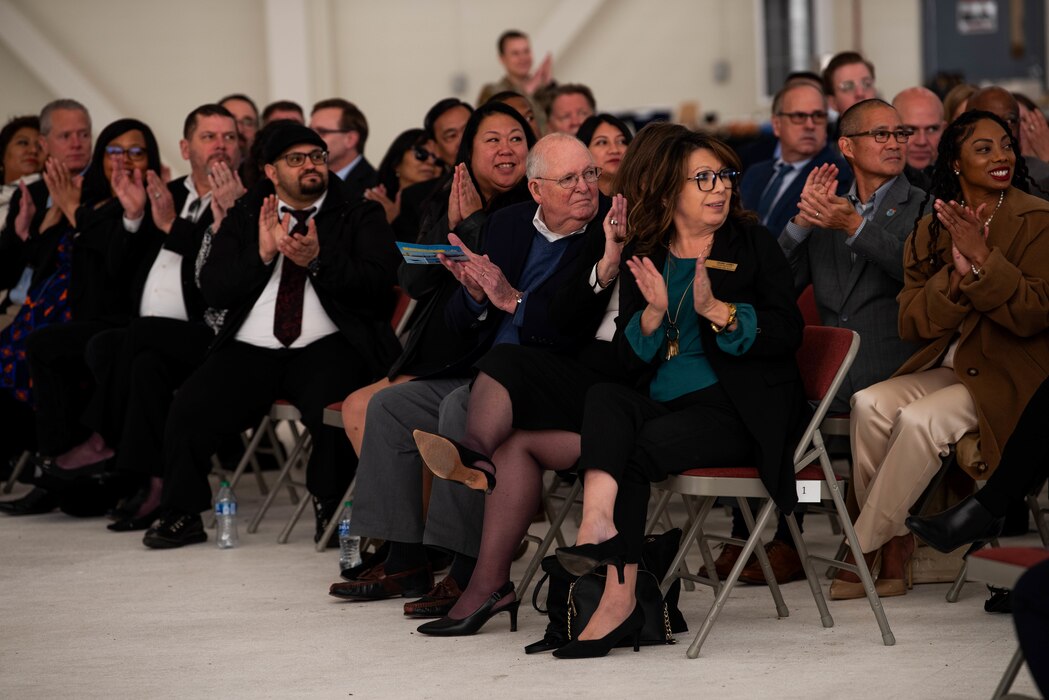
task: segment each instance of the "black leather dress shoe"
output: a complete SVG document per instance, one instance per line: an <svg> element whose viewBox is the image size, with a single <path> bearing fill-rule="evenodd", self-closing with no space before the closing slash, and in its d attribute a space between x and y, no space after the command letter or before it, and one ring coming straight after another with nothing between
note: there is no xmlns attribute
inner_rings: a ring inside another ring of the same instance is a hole
<svg viewBox="0 0 1049 700"><path fill-rule="evenodd" d="M927 517L910 516L906 520L906 526L920 538L928 544L941 552L947 553L967 544L972 544L975 549L1001 534L1004 524L1005 518L995 516L973 497L969 496L942 513Z"/></svg>
<svg viewBox="0 0 1049 700"><path fill-rule="evenodd" d="M165 516L155 525L147 530L143 538L143 544L148 547L158 549L176 548L191 544L205 542L207 537L200 514L184 514L170 513Z"/></svg>
<svg viewBox="0 0 1049 700"><path fill-rule="evenodd" d="M109 531L121 532L147 530L159 516L159 507L140 517L133 516L120 518L106 526Z"/></svg>
<svg viewBox="0 0 1049 700"><path fill-rule="evenodd" d="M60 500L58 496L42 488L34 488L25 496L15 500L0 502L0 512L15 516L30 515L48 513L59 506Z"/></svg>

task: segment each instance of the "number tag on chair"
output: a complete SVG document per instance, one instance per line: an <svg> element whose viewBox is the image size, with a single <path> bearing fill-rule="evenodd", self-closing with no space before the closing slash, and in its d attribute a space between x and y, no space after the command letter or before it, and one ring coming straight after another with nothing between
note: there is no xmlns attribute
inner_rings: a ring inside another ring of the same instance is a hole
<svg viewBox="0 0 1049 700"><path fill-rule="evenodd" d="M796 482L797 486L798 500L802 503L817 503L821 501L821 490L822 482L817 480L800 480Z"/></svg>

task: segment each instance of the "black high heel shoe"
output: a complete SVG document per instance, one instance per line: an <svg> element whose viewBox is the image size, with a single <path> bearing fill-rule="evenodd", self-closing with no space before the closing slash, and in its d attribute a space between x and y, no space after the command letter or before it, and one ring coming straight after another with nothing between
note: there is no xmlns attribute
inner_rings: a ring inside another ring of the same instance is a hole
<svg viewBox="0 0 1049 700"><path fill-rule="evenodd" d="M418 632L433 636L464 636L476 634L485 623L494 616L503 612L509 612L512 632L516 632L517 628L517 617L520 601L516 600L498 609L493 608L498 602L514 592L514 586L512 582L508 582L495 592L476 610L465 618L457 619L446 617L426 623L418 627Z"/></svg>
<svg viewBox="0 0 1049 700"><path fill-rule="evenodd" d="M158 506L144 515L137 517L133 515L131 516L120 518L107 525L108 530L116 532L124 532L146 530L156 521L160 514L160 507Z"/></svg>
<svg viewBox="0 0 1049 700"><path fill-rule="evenodd" d="M496 486L495 474L471 465L483 462L494 467L490 458L463 446L447 437L414 429L413 436L424 463L435 475L443 479L459 482L472 489L484 491L490 495Z"/></svg>
<svg viewBox="0 0 1049 700"><path fill-rule="evenodd" d="M559 563L570 574L574 576L581 576L602 565L613 565L617 571L619 584L624 584L624 575L623 542L621 536L618 534L610 539L598 544L587 544L556 548L555 553Z"/></svg>
<svg viewBox="0 0 1049 700"><path fill-rule="evenodd" d="M636 604L631 613L620 625L603 637L590 640L574 640L563 646L553 651L553 655L558 658L572 659L601 657L607 655L612 648L616 647L625 640L632 639L634 652L638 652L640 644L640 634L643 628L645 621L644 613L640 605Z"/></svg>
<svg viewBox="0 0 1049 700"><path fill-rule="evenodd" d="M55 459L48 457L38 456L36 462L43 475L57 481L67 482L98 477L106 472L110 458L103 459L97 462L77 468L65 469L57 465Z"/></svg>
<svg viewBox="0 0 1049 700"><path fill-rule="evenodd" d="M1001 534L1005 523L1005 517L996 517L973 496L969 496L947 510L934 516L925 517L909 516L905 522L907 527L926 543L943 553L948 553L966 544L972 544L967 553L971 553Z"/></svg>

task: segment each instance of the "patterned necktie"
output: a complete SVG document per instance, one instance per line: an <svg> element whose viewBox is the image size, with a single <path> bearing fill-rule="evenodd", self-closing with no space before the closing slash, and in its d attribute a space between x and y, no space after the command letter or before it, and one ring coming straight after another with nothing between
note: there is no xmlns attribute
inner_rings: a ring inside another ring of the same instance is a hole
<svg viewBox="0 0 1049 700"><path fill-rule="evenodd" d="M307 273L306 268L302 267L285 257L283 261L274 314L274 336L287 348L301 335L304 291L304 287ZM282 206L281 213L290 213L295 220L288 235L300 234L305 235L307 231L307 221L316 208L311 208L304 210L293 210Z"/></svg>
<svg viewBox="0 0 1049 700"><path fill-rule="evenodd" d="M758 205L758 215L763 224L767 224L768 218L774 203L777 199L782 182L788 173L792 172L793 167L783 162L776 164L776 173L762 195ZM780 232L772 232L776 235Z"/></svg>

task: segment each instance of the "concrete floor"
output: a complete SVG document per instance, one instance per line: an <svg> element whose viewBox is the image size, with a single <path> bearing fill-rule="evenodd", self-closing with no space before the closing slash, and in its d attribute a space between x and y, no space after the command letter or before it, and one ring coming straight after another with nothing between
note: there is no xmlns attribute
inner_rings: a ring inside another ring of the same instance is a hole
<svg viewBox="0 0 1049 700"><path fill-rule="evenodd" d="M275 544L276 534L292 509L283 496L255 536L244 533L247 518L261 502L253 483L241 488L241 547L219 551L212 542L171 551L152 551L141 546L141 533L109 533L102 519L80 520L59 514L0 519L0 698L120 698L273 697L277 698L654 697L662 691L709 698L989 698L1016 645L1011 617L983 613L984 586L969 583L956 605L944 602L945 584L920 585L903 597L883 600L897 645L884 647L866 601L830 602L835 627L823 629L805 581L789 584L782 589L791 615L778 621L766 587L740 586L733 593L698 660L685 659L689 634L678 645L615 651L605 659L570 662L523 654L523 646L542 637L547 619L523 604L518 632L510 634L507 615L495 618L475 637L445 639L424 637L401 614L402 599L368 603L343 603L327 595L328 585L337 579L337 553L316 554L312 546L312 523L300 522L287 546ZM707 588L682 593L682 610L694 631L714 598ZM815 550L832 553L836 543L825 518L811 517L806 532ZM1013 691L1038 696L1025 668ZM1008 543L1037 544L1031 534ZM519 579L526 560L515 563L513 577Z"/></svg>

